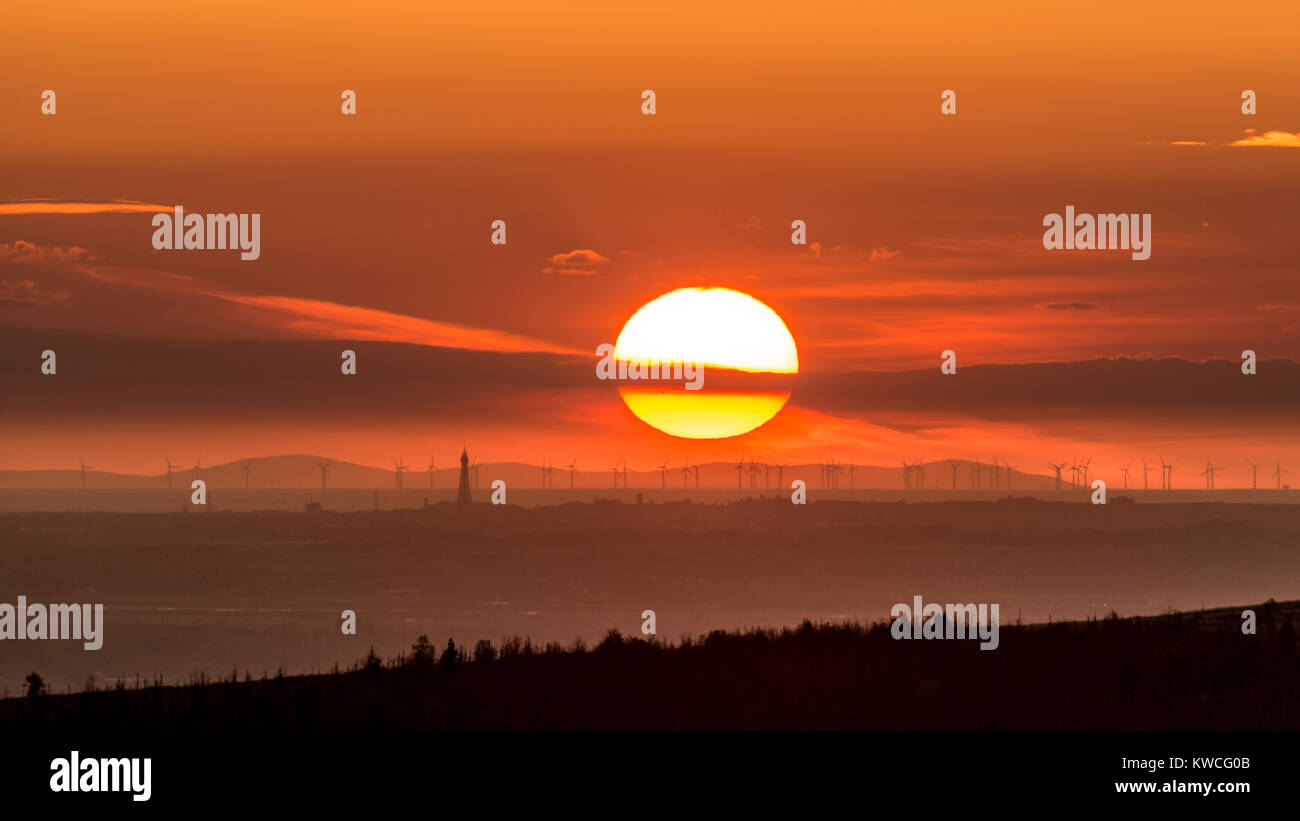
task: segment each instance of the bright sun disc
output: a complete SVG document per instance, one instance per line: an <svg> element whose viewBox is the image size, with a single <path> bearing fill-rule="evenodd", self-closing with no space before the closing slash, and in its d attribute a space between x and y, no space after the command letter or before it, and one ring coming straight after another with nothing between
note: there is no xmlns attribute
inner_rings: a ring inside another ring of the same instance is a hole
<svg viewBox="0 0 1300 821"><path fill-rule="evenodd" d="M635 362L692 362L704 366L705 388L690 392L681 387L620 386L620 394L633 414L659 430L684 438L719 438L741 435L767 422L781 410L791 394L785 391L709 390L707 377L710 370L725 370L759 374L797 374L799 358L793 337L779 315L765 304L746 294L726 288L684 288L667 293L642 306L626 323L615 345L614 357Z"/></svg>

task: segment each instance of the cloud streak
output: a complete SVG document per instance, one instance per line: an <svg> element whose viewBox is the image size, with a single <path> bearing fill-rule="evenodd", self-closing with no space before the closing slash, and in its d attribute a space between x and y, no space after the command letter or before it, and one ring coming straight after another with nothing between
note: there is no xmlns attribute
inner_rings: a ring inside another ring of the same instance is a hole
<svg viewBox="0 0 1300 821"><path fill-rule="evenodd" d="M0 243L0 264L54 264L71 262L88 259L89 255L86 249L76 246L67 247L38 245L24 240L17 240L12 243Z"/></svg>
<svg viewBox="0 0 1300 821"><path fill-rule="evenodd" d="M122 214L135 213L154 213L171 210L173 206L126 200L118 200L102 202L76 202L45 200L20 200L18 201L0 202L0 215L19 215L50 214L73 215L114 213Z"/></svg>
<svg viewBox="0 0 1300 821"><path fill-rule="evenodd" d="M1272 130L1259 134L1254 128L1244 130L1245 136L1228 143L1212 143L1207 141L1189 140L1159 141L1147 141L1147 144L1153 144L1175 146L1209 146L1214 145L1230 147L1263 147L1300 148L1300 132L1293 133L1280 130Z"/></svg>
<svg viewBox="0 0 1300 821"><path fill-rule="evenodd" d="M589 353L517 334L438 321L380 310L311 299L276 296L246 295L213 291L210 295L230 302L271 311L281 316L282 328L313 338L356 339L414 344L426 346L509 353L544 353L582 355Z"/></svg>
<svg viewBox="0 0 1300 821"><path fill-rule="evenodd" d="M546 274L572 276L589 276L597 273L597 266L607 264L610 259L591 249L576 249L569 252L553 254L548 260L556 267L546 267L542 269L542 273Z"/></svg>
<svg viewBox="0 0 1300 821"><path fill-rule="evenodd" d="M269 314L274 328L298 336L316 339L351 339L404 343L424 346L504 353L544 353L585 356L591 353L523 335L425 318L383 310L314 299L262 294L246 294L217 288L196 277L154 270L94 267L85 264L74 266L78 272L100 283L148 289L157 292L211 298L225 303L253 308Z"/></svg>
<svg viewBox="0 0 1300 821"><path fill-rule="evenodd" d="M1248 135L1229 144L1234 147L1267 147L1300 148L1300 132L1294 133L1276 130L1268 131L1262 134L1252 133L1255 129L1247 129Z"/></svg>

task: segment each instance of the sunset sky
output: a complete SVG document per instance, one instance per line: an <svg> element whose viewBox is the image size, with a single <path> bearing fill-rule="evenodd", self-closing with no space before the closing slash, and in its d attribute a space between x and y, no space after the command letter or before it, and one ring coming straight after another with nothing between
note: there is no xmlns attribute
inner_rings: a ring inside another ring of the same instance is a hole
<svg viewBox="0 0 1300 821"><path fill-rule="evenodd" d="M0 63L0 419L7 433L0 469L74 467L79 454L103 469L157 472L162 456L211 462L302 451L377 465L471 445L485 460L639 462L758 458L874 462L996 454L1028 467L1077 455L1119 465L1143 455L1225 463L1220 487L1249 483L1245 460L1299 459L1295 365L1300 358L1300 62L1295 45L1300 9L1293 1L1207 8L1167 2L1088 5L920 3L498 3L477 8L422 3L310 4L282 10L244 1L202 5L140 1L129 11L80 2L10 8ZM753 434L709 443L675 439L644 425L592 373L596 351L647 300L686 286L726 286L756 296L783 317L798 345L799 375L785 410ZM241 262L236 251L154 251L150 216L177 204L189 212L261 213L261 259ZM1069 205L1082 212L1152 213L1152 258L1134 262L1125 251L1044 251L1042 218ZM1232 376L1245 347L1265 361L1257 377ZM38 373L42 348L59 352L58 385ZM358 377L338 375L338 350L358 350ZM959 375L939 375L939 353L957 351ZM341 90L357 90L357 116L340 115ZM809 245L790 244L791 220L806 220ZM508 245L489 244L494 219L508 222ZM957 115L940 116L942 90L957 91ZM57 91L57 115L40 115L42 90ZM1231 363L1190 372L1170 358ZM657 114L641 115L641 90L657 92ZM1241 114L1242 90L1258 94L1258 114ZM1193 383L1205 391L1162 401Z"/></svg>

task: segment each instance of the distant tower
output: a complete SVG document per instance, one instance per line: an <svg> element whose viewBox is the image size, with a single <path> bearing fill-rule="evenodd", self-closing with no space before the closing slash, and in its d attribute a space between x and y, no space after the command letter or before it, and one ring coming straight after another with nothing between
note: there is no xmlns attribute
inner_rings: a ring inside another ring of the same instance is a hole
<svg viewBox="0 0 1300 821"><path fill-rule="evenodd" d="M460 459L460 479L457 500L458 504L467 504L471 502L471 495L469 473L469 458L467 454L467 449L463 449Z"/></svg>

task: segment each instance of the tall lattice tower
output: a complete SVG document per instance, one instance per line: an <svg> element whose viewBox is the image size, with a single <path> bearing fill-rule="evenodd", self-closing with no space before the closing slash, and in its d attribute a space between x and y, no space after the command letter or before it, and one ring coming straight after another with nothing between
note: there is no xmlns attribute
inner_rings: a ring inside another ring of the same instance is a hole
<svg viewBox="0 0 1300 821"><path fill-rule="evenodd" d="M471 495L469 473L469 458L467 454L467 449L463 449L460 459L460 479L457 500L458 504L467 504L471 502Z"/></svg>

